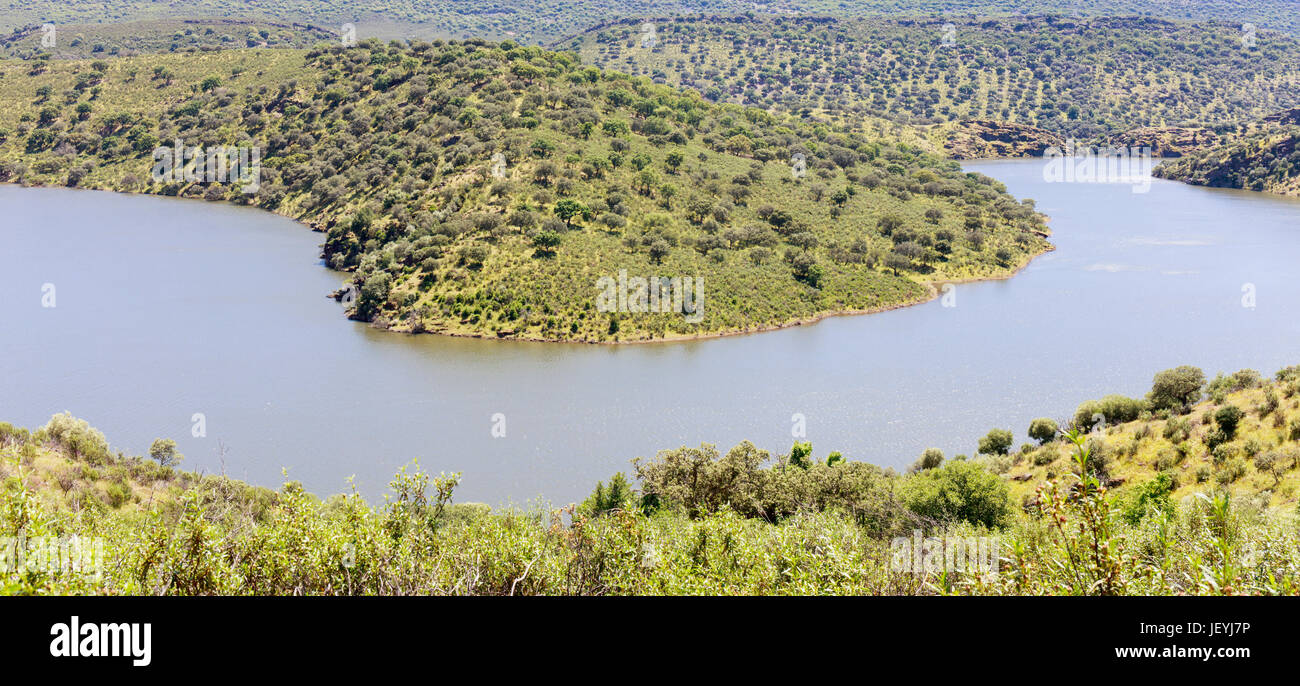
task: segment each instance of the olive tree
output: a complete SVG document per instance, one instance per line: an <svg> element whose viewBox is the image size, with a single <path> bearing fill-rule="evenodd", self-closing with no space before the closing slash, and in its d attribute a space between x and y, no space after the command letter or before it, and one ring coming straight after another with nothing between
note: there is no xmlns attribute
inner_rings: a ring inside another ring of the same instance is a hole
<svg viewBox="0 0 1300 686"><path fill-rule="evenodd" d="M1182 412L1200 400L1206 381L1204 373L1200 368L1185 365L1173 369L1162 371L1154 377L1152 388L1147 398L1155 410L1165 409L1178 412Z"/></svg>
<svg viewBox="0 0 1300 686"><path fill-rule="evenodd" d="M1014 434L1009 430L994 428L987 435L979 440L979 453L986 455L1007 455L1014 440Z"/></svg>
<svg viewBox="0 0 1300 686"><path fill-rule="evenodd" d="M154 440L150 447L149 452L150 457L158 462L161 466L168 467L172 467L177 465L182 461L184 456L177 452L177 445L173 439L164 439L160 438Z"/></svg>
<svg viewBox="0 0 1300 686"><path fill-rule="evenodd" d="M1049 418L1037 418L1032 421L1028 430L1028 435L1043 445L1054 439L1059 429L1058 423Z"/></svg>

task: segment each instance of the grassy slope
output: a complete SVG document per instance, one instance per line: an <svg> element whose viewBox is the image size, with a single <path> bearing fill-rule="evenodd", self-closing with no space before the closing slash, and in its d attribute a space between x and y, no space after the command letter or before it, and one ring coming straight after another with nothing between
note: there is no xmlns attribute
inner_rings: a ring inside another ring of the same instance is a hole
<svg viewBox="0 0 1300 686"><path fill-rule="evenodd" d="M148 55L103 61L0 61L1 180L161 193L254 203L327 231L326 254L332 266L357 271L358 316L397 329L546 340L632 341L750 331L843 311L866 311L924 300L927 281L1006 276L1048 247L1042 217L1010 198L1000 182L962 174L957 166L883 137L879 130L839 131L754 110L716 106L689 94L581 66L566 55L531 49L464 44L403 49L367 43L318 51L235 50L185 55ZM151 183L151 144L177 138L191 144L256 144L264 149L262 189L252 197L220 184ZM679 314L601 314L594 307L596 279L626 269L631 276L704 276L704 322L690 324ZM556 227L555 209L564 198L581 202L592 212L569 228ZM538 258L532 241L548 227L562 240L551 257ZM914 255L898 276L885 263L897 243L909 243ZM788 161L796 151L808 157L808 176L794 180ZM491 178L491 157L499 151L508 161L507 179ZM877 226L886 215L899 218L904 230L888 236ZM796 233L814 236L816 246L794 247ZM211 75L222 85L205 93L197 85ZM609 134L606 123L630 126L631 131ZM672 152L683 161L676 171L667 164ZM651 183L634 169L644 159ZM701 203L715 218L702 222ZM850 190L838 207L832 196Z"/></svg>
<svg viewBox="0 0 1300 686"><path fill-rule="evenodd" d="M1255 47L1244 48L1232 25L1220 24L1185 25L1150 19L1064 19L1057 17L1023 17L989 20L931 16L923 19L840 21L815 18L699 18L660 22L653 51L639 48L640 20L599 27L557 45L577 50L588 63L696 88L712 99L818 113L846 120L863 113L921 125L981 118L1038 127L1058 135L1089 139L1143 126L1220 125L1247 121L1294 104L1300 92L1300 43L1278 34L1258 32ZM947 23L953 23L952 46L942 46ZM934 134L942 139L951 132L942 125Z"/></svg>
<svg viewBox="0 0 1300 686"><path fill-rule="evenodd" d="M1241 500L1254 500L1262 506L1295 510L1300 494L1300 423L1300 386L1293 375L1285 381L1271 381L1259 386L1233 391L1216 400L1205 400L1174 422L1185 421L1190 434L1166 431L1169 420L1156 418L1133 421L1099 429L1092 435L1108 458L1111 483L1121 495L1163 472L1173 477L1175 499L1214 489L1225 489ZM1031 495L1038 482L1071 470L1070 449L1059 441L1015 455L1005 475L1012 479L1013 493L1022 499ZM1228 451L1233 456L1216 459L1206 444L1207 437L1216 427L1212 415L1228 403L1246 411ZM1253 454L1277 454L1276 473L1256 467ZM1277 409L1263 414L1268 394L1278 398Z"/></svg>

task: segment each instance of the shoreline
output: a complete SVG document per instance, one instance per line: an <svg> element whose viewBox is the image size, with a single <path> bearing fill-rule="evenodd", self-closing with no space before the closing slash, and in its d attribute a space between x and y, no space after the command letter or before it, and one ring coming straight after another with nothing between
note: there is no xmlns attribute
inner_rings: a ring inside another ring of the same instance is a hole
<svg viewBox="0 0 1300 686"><path fill-rule="evenodd" d="M762 324L750 329L721 331L668 337L632 340L590 341L541 338L524 338L496 335L491 332L472 333L430 330L419 332L376 326L373 322L345 317L346 321L352 321L382 332L414 336L429 335L492 341L510 341L523 343L620 346L625 345L643 345L688 342L764 333L800 326L817 324L827 318L875 314L928 303L941 296L941 285L1005 280L1016 276L1038 258L1057 249L1049 242L1046 249L1029 257L1024 263L1007 273L984 276L914 281L925 289L925 294L919 298L863 309L828 311L778 323ZM215 202L265 212L288 219L315 233L324 233L322 229L298 218L251 204L234 203L228 200L212 201L199 198L96 187L74 187L39 184L25 184L15 181L0 181L0 185L28 188L44 188L113 193L207 203ZM351 274L322 265L322 268L337 274ZM337 300L336 293L326 293L324 297ZM997 158L1014 160L1024 158Z"/></svg>
<svg viewBox="0 0 1300 686"><path fill-rule="evenodd" d="M539 344L598 345L612 346L670 344L766 333L794 327L816 324L826 319L837 317L869 315L925 304L942 296L940 285L971 283L1008 280L1018 275L1038 258L1055 251L1057 247L1048 243L1048 248L1031 256L1023 263L1008 273L987 276L924 280L916 282L925 288L926 294L921 298L864 309L831 311L774 324L764 324L752 329L723 331L659 338L618 341L588 341L559 339L519 338L508 336L493 336L487 333L467 333L440 331L416 332L383 328L361 320L350 320L368 325L375 330L396 334L414 336L433 335L459 338Z"/></svg>

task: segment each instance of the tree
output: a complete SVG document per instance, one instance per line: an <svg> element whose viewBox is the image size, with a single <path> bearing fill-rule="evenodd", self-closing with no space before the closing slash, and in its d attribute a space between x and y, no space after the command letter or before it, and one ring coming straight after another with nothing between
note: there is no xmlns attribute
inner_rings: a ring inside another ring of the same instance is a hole
<svg viewBox="0 0 1300 686"><path fill-rule="evenodd" d="M665 161L665 164L670 173L676 174L684 161L684 154L680 151L673 151L668 154Z"/></svg>
<svg viewBox="0 0 1300 686"><path fill-rule="evenodd" d="M177 446L174 440L158 438L154 440L150 447L149 452L150 457L158 462L161 466L168 467L173 467L179 464L183 460L184 456L177 452Z"/></svg>
<svg viewBox="0 0 1300 686"><path fill-rule="evenodd" d="M662 238L656 238L649 246L649 255L653 262L657 263L661 263L664 258L670 253L670 247L666 240Z"/></svg>
<svg viewBox="0 0 1300 686"><path fill-rule="evenodd" d="M566 227L572 228L572 219L577 216L586 217L590 215L591 211L587 206L580 202L569 198L565 198L558 201L554 208L555 215L565 222Z"/></svg>
<svg viewBox="0 0 1300 686"><path fill-rule="evenodd" d="M994 428L984 437L979 440L979 453L986 455L1007 455L1014 439L1013 433L1008 430Z"/></svg>
<svg viewBox="0 0 1300 686"><path fill-rule="evenodd" d="M942 451L936 448L928 448L922 454L910 467L909 471L913 473L918 473L926 470L938 468L944 462L944 455Z"/></svg>
<svg viewBox="0 0 1300 686"><path fill-rule="evenodd" d="M897 252L891 251L885 258L884 263L885 267L892 270L895 276L899 276L900 270L911 268L911 260L905 256Z"/></svg>
<svg viewBox="0 0 1300 686"><path fill-rule="evenodd" d="M634 176L634 186L638 189L641 194L648 196L652 194L654 189L658 184L658 177L651 169L643 169Z"/></svg>
<svg viewBox="0 0 1300 686"><path fill-rule="evenodd" d="M895 215L887 215L878 220L878 227L883 235L888 236L903 225L903 220L899 217Z"/></svg>
<svg viewBox="0 0 1300 686"><path fill-rule="evenodd" d="M369 321L372 317L387 300L391 286L391 276L387 273L381 271L367 278L363 284L357 303L357 313L364 321Z"/></svg>
<svg viewBox="0 0 1300 686"><path fill-rule="evenodd" d="M1214 415L1215 421L1219 428L1230 441L1235 435L1240 422L1244 415L1243 411L1234 405L1225 405L1217 410Z"/></svg>
<svg viewBox="0 0 1300 686"><path fill-rule="evenodd" d="M559 234L553 231L542 230L535 234L532 239L532 243L535 249L535 256L542 257L548 257L555 255L555 248L561 243L561 238Z"/></svg>
<svg viewBox="0 0 1300 686"><path fill-rule="evenodd" d="M1030 437L1038 441L1040 445L1044 445L1054 439L1059 429L1058 423L1049 418L1037 418L1032 421L1029 427L1028 434Z"/></svg>
<svg viewBox="0 0 1300 686"><path fill-rule="evenodd" d="M1280 454L1276 451L1271 450L1258 452L1254 458L1254 466L1261 473L1266 472L1271 474L1275 478L1274 487L1280 482L1281 476L1278 470L1283 466Z"/></svg>
<svg viewBox="0 0 1300 686"><path fill-rule="evenodd" d="M811 466L811 453L812 449L811 442L795 442L792 447L789 459L790 464L796 467L806 469Z"/></svg>
<svg viewBox="0 0 1300 686"><path fill-rule="evenodd" d="M635 505L635 496L626 478L622 472L618 472L610 480L610 485L606 488L602 482L598 482L592 494L580 505L579 510L589 516L599 516L615 510L624 509Z"/></svg>
<svg viewBox="0 0 1300 686"><path fill-rule="evenodd" d="M792 245L802 248L805 252L812 248L815 248L818 244L818 238L810 232L799 232L790 236L789 241Z"/></svg>
<svg viewBox="0 0 1300 686"><path fill-rule="evenodd" d="M1206 381L1203 371L1196 367L1184 365L1173 369L1162 371L1154 377L1152 389L1148 395L1152 408L1157 410L1166 409L1181 413L1200 400Z"/></svg>

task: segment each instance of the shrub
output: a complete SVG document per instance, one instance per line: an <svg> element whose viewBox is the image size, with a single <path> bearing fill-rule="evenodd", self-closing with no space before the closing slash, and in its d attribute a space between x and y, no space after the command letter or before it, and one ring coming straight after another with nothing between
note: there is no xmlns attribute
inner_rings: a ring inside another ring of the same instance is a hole
<svg viewBox="0 0 1300 686"><path fill-rule="evenodd" d="M928 448L922 454L912 465L909 469L910 472L915 473L939 467L944 462L944 455L942 451L936 448Z"/></svg>
<svg viewBox="0 0 1300 686"><path fill-rule="evenodd" d="M9 443L19 444L28 441L30 437L29 432L24 428L20 427L16 427L7 422L0 422L0 444Z"/></svg>
<svg viewBox="0 0 1300 686"><path fill-rule="evenodd" d="M52 415L49 422L39 430L36 437L38 442L54 442L74 454L96 465L101 465L107 462L110 456L108 442L102 433L92 427L84 420L73 417L69 412Z"/></svg>
<svg viewBox="0 0 1300 686"><path fill-rule="evenodd" d="M1131 525L1135 526L1147 515L1158 511L1163 512L1169 510L1171 505L1170 496L1174 488L1173 479L1168 474L1162 473L1140 485L1134 490L1130 499L1125 507L1122 515L1125 521Z"/></svg>
<svg viewBox="0 0 1300 686"><path fill-rule="evenodd" d="M1222 485L1226 485L1236 481L1246 474L1247 468L1245 462L1235 457L1225 462L1215 475L1216 481Z"/></svg>
<svg viewBox="0 0 1300 686"><path fill-rule="evenodd" d="M901 496L905 506L916 514L943 522L965 521L973 524L995 527L1002 526L1009 512L1009 494L1004 481L978 464L970 461L952 461L938 468L922 472L906 479L901 488Z"/></svg>
<svg viewBox="0 0 1300 686"><path fill-rule="evenodd" d="M593 492L579 507L579 511L589 516L599 516L612 511L636 506L636 497L622 472L618 472L611 479L607 489L602 482L598 482Z"/></svg>
<svg viewBox="0 0 1300 686"><path fill-rule="evenodd" d="M1254 455L1253 463L1256 470L1262 473L1270 473L1274 478L1274 485L1280 482L1281 478L1280 470L1284 465L1281 455L1275 451L1266 451Z"/></svg>
<svg viewBox="0 0 1300 686"><path fill-rule="evenodd" d="M1240 422L1244 415L1241 409L1233 405L1227 405L1218 409L1214 414L1215 421L1220 430L1231 440L1235 435Z"/></svg>

